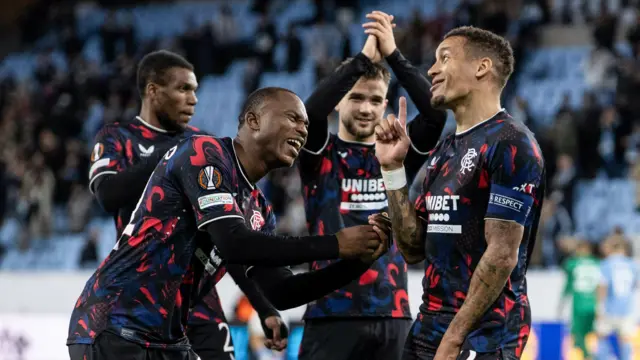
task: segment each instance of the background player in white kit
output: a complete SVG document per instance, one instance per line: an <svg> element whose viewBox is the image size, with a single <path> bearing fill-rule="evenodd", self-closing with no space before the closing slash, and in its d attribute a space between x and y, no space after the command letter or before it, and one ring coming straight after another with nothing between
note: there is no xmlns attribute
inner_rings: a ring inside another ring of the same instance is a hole
<svg viewBox="0 0 640 360"><path fill-rule="evenodd" d="M616 332L621 347L620 354L622 360L632 360L632 338L637 327L633 315L635 300L635 291L638 285L640 275L638 265L627 253L627 243L622 237L612 237L604 245L606 257L601 264L602 279L598 291L598 297L599 303L596 324L596 332L599 338L597 360L605 360L609 358L608 336Z"/></svg>

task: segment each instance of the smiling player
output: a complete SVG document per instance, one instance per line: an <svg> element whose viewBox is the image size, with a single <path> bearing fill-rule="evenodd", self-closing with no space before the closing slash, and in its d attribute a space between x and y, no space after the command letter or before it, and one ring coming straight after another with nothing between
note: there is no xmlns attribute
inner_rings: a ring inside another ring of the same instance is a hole
<svg viewBox="0 0 640 360"><path fill-rule="evenodd" d="M448 360L492 360L519 359L529 336L531 320L525 275L534 241L545 187L544 163L540 149L532 133L521 123L513 120L500 105L500 94L513 70L513 54L510 44L503 38L488 31L472 27L460 27L449 32L436 50L436 62L427 73L432 77L432 106L453 110L457 126L456 132L439 143L430 153L421 193L415 206L409 202L407 183L403 163L411 143L404 129L406 121L406 101L400 100L400 117L390 116L376 128L376 150L389 199L389 208L393 226L394 239L408 263L425 262L425 270L423 303L405 344L403 359Z"/></svg>

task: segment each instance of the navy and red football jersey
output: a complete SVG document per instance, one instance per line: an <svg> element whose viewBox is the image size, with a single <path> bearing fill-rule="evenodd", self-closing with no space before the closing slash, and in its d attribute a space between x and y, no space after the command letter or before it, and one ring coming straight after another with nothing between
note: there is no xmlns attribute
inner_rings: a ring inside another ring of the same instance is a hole
<svg viewBox="0 0 640 360"><path fill-rule="evenodd" d="M374 144L356 143L344 141L332 133L321 151L313 153L306 149L300 154L299 161L308 228L309 233L320 235L335 233L346 227L367 224L369 215L387 211L388 202L379 163L376 157ZM411 318L407 289L407 265L394 243L387 254L378 259L362 276L345 287L309 304L304 315L305 319L332 317L382 317ZM310 264L311 271L322 268L337 260L330 261L316 261Z"/></svg>
<svg viewBox="0 0 640 360"><path fill-rule="evenodd" d="M92 166L89 175L91 191L94 191L93 186L95 180L104 175L116 174L149 158L157 158L159 151L165 151L170 147L180 141L195 135L208 135L207 133L191 126L181 133L173 133L151 125L138 116L131 122L117 123L105 125L96 136L96 143L91 155ZM207 318L217 322L224 321L225 318L216 288L213 288L209 294L203 298L203 302L198 304L198 314L202 314L201 319ZM128 205L120 208L115 216L116 229L118 238L129 220L139 198L133 198L128 200Z"/></svg>
<svg viewBox="0 0 640 360"><path fill-rule="evenodd" d="M149 158L157 158L157 151L165 151L179 141L187 138L195 134L207 134L190 125L183 133L173 133L151 125L138 116L132 122L121 122L105 125L96 136L95 143L90 159L92 164L89 173L89 185L92 193L95 180L102 176L116 174ZM119 209L115 216L116 228L119 238L124 227L129 222L137 198L130 200L130 205Z"/></svg>
<svg viewBox="0 0 640 360"><path fill-rule="evenodd" d="M422 223L425 241L425 276L423 280L424 295L419 318L435 319L424 326L435 349L453 316L464 302L473 273L487 246L484 234L484 219L496 219L516 222L526 227L519 251L519 260L500 296L469 335L463 347L480 352L493 351L508 344L522 350L530 330L530 310L525 277L529 254L532 249L542 200L544 195L544 162L540 148L532 133L522 124L515 121L503 109L493 117L462 133L449 135L432 150L426 164L426 174L421 193L415 203L416 213Z"/></svg>
<svg viewBox="0 0 640 360"><path fill-rule="evenodd" d="M90 344L101 332L108 331L147 347L178 348L184 349L189 346L185 336L187 321L195 317L208 321L206 312L202 317L193 300L207 293L224 274L224 261L216 251L206 232L201 230L206 224L220 219L233 217L242 218L255 230L272 231L275 222L270 208L261 192L246 179L234 151L231 139L199 135L192 137L169 150L155 169L133 213L132 218L115 247L88 281L73 310L67 344Z"/></svg>

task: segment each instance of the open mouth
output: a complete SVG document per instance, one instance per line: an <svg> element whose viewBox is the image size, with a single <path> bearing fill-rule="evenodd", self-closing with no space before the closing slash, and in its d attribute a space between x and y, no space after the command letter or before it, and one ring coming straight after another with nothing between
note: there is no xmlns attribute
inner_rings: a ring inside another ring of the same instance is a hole
<svg viewBox="0 0 640 360"><path fill-rule="evenodd" d="M303 141L293 138L289 138L291 139L287 139L287 144L290 145L295 151L296 155L296 157L303 145Z"/></svg>

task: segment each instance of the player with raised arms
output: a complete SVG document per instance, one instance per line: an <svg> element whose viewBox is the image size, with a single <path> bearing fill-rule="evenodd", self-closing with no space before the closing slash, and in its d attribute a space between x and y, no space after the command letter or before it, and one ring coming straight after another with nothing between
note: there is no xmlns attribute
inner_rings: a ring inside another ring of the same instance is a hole
<svg viewBox="0 0 640 360"><path fill-rule="evenodd" d="M406 116L406 100L402 98L398 117L391 115L376 127L376 155L379 159L388 197L394 239L407 262L413 264L425 261L425 270L423 303L405 344L403 359L448 360L499 360L520 358L530 332L531 320L525 275L534 241L545 187L544 163L540 149L532 133L521 123L512 119L500 105L500 94L513 70L513 54L510 44L503 38L488 31L472 27L459 27L448 32L436 50L436 63L427 71L433 82L431 103L434 107L453 110L457 124L456 133L446 137L430 153L422 191L415 204L410 204L403 162L410 146L410 140L405 130Z"/></svg>
<svg viewBox="0 0 640 360"><path fill-rule="evenodd" d="M333 235L297 237L274 236L275 220L271 207L255 184L272 169L292 165L306 140L308 120L303 103L293 92L281 88L263 88L249 95L241 113L238 133L235 139L206 136L194 136L169 149L152 174L127 226L115 247L88 281L73 310L67 342L72 360L119 359L123 357L150 359L197 359L186 336L186 327L194 301L207 294L223 274L226 264L252 265L246 269L246 275L257 283L267 298L279 309L295 307L322 296L361 275L388 247L389 224L379 215L374 224L346 228ZM321 270L295 275L284 266L337 257L345 260Z"/></svg>
<svg viewBox="0 0 640 360"><path fill-rule="evenodd" d="M446 113L430 106L430 84L426 77L405 58L396 47L393 32L393 16L377 11L367 15L369 22L364 25L370 33L361 52L341 65L336 71L320 83L305 104L310 118L309 138L299 158L299 168L302 181L308 227L311 234L334 233L347 226L367 224L369 215L387 211L387 200L378 161L374 149L374 128L383 118L387 103L387 92L391 75L381 61L385 59L403 87L407 90L420 112L407 126L412 142L405 168L409 178L413 177L425 161L427 153L436 145L445 123ZM305 326L299 356L300 360L323 359L379 359L390 360L399 359L411 322L407 284L407 265L394 244L388 253L373 264L368 271L345 287L309 304L304 316ZM334 109L338 110L339 122L338 134L329 134L327 118ZM311 262L310 270L330 266L335 260Z"/></svg>

